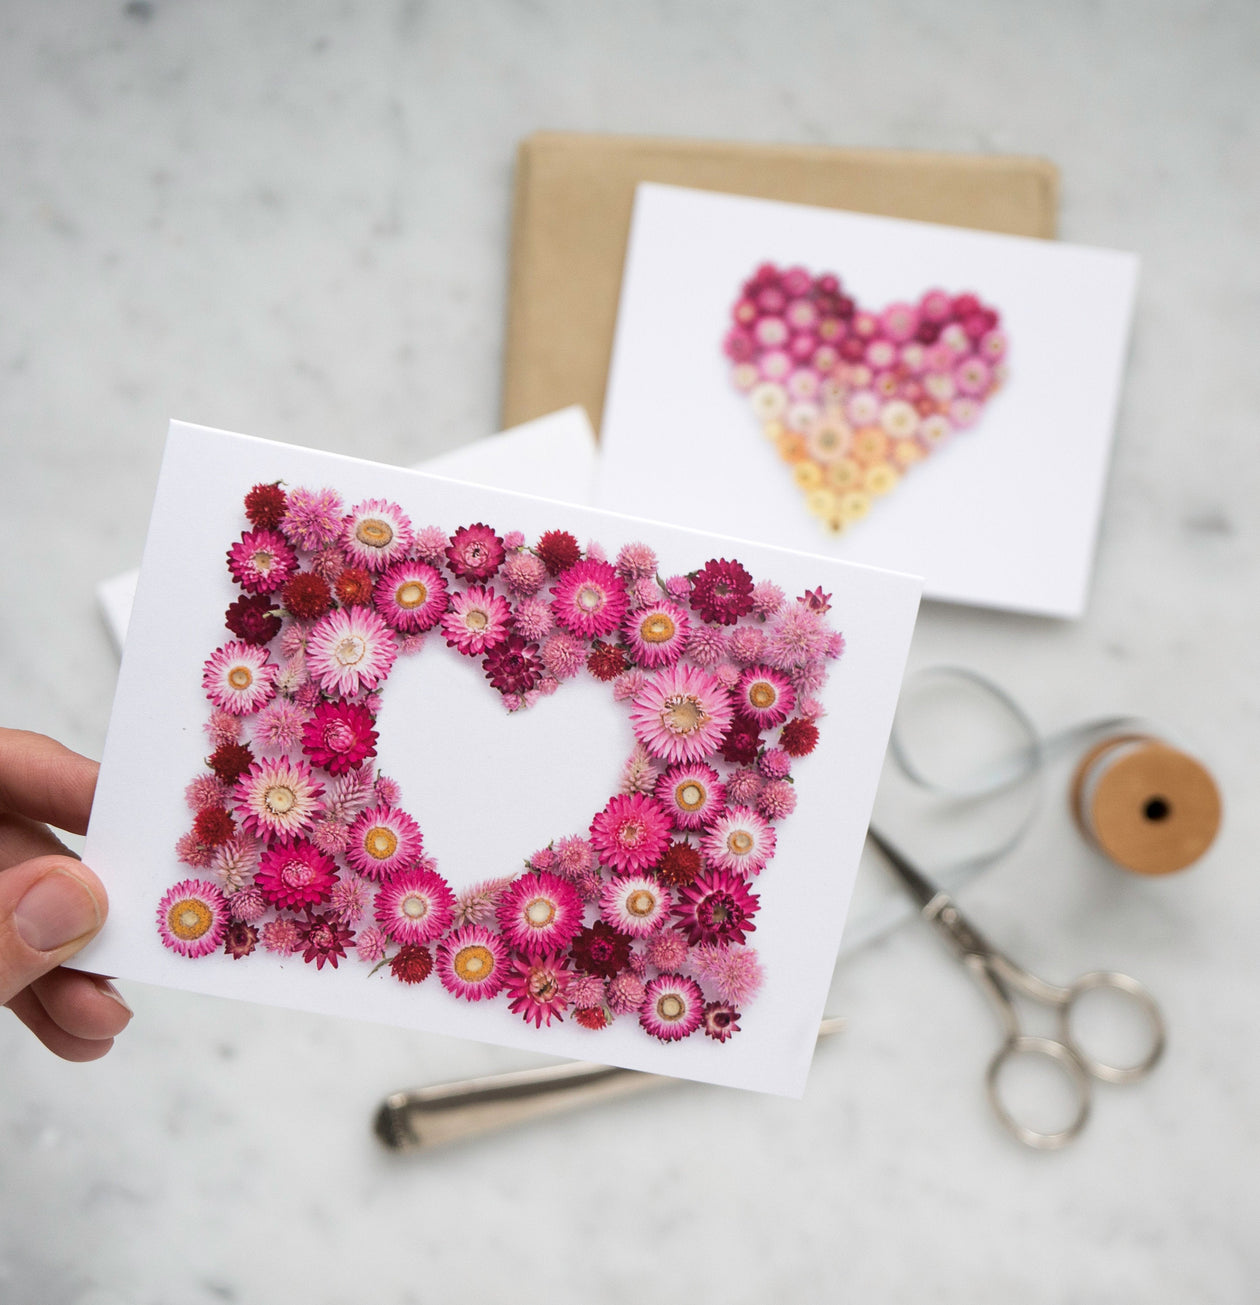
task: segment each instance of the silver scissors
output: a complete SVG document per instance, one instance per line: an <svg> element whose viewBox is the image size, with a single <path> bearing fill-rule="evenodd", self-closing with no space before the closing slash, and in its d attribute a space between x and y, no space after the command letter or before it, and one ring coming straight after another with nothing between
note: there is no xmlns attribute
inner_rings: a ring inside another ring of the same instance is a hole
<svg viewBox="0 0 1260 1305"><path fill-rule="evenodd" d="M999 1120L1016 1139L1033 1148L1047 1150L1063 1147L1082 1130L1090 1114L1091 1080L1122 1084L1136 1081L1147 1075L1159 1061L1165 1046L1165 1026L1158 1006L1146 988L1128 975L1111 971L1094 971L1082 975L1066 987L1048 983L1023 969L995 947L970 923L947 893L940 889L872 827L867 836L887 860L905 888L918 903L922 917L938 929L994 1004L1003 1027L1004 1040L991 1060L986 1073L986 1094ZM1111 1065L1089 1056L1072 1036L1071 1018L1076 1001L1086 992L1104 988L1133 1003L1146 1018L1152 1038L1145 1058L1128 1066ZM1055 1132L1038 1131L1016 1121L1000 1097L997 1080L1011 1058L1026 1055L1046 1057L1061 1069L1074 1089L1077 1113L1067 1127ZM1057 1011L1058 1039L1021 1034L1011 990Z"/></svg>

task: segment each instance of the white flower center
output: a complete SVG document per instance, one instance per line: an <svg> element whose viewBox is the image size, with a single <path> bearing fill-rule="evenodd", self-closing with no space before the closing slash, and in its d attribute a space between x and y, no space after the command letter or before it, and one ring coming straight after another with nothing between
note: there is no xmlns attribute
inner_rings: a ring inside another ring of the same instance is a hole
<svg viewBox="0 0 1260 1305"><path fill-rule="evenodd" d="M340 666L347 667L356 665L364 660L367 652L367 642L363 637L353 634L346 634L337 644L333 652L334 659Z"/></svg>
<svg viewBox="0 0 1260 1305"><path fill-rule="evenodd" d="M266 790L264 797L264 803L272 814L279 815L287 814L296 805L297 797L293 789L285 784L278 784L270 787Z"/></svg>
<svg viewBox="0 0 1260 1305"><path fill-rule="evenodd" d="M403 914L412 920L422 920L429 912L429 902L425 896L415 893L410 893L403 898L400 904L400 908Z"/></svg>
<svg viewBox="0 0 1260 1305"><path fill-rule="evenodd" d="M398 606L406 610L411 610L424 604L427 598L427 589L420 581L408 581L397 590L395 597Z"/></svg>
<svg viewBox="0 0 1260 1305"><path fill-rule="evenodd" d="M689 734L703 727L710 718L694 694L676 694L666 698L661 711L661 719L664 726L674 734Z"/></svg>
<svg viewBox="0 0 1260 1305"><path fill-rule="evenodd" d="M250 687L254 678L247 666L239 665L232 668L227 677L228 684L235 690L242 691Z"/></svg>
<svg viewBox="0 0 1260 1305"><path fill-rule="evenodd" d="M685 1002L676 993L666 993L657 1000L656 1007L656 1012L662 1020L670 1023L675 1022L685 1013L686 1007Z"/></svg>
<svg viewBox="0 0 1260 1305"><path fill-rule="evenodd" d="M604 604L605 596L602 588L591 584L587 584L580 587L575 596L575 600L578 606L586 612L591 613L597 612Z"/></svg>
<svg viewBox="0 0 1260 1305"><path fill-rule="evenodd" d="M526 920L529 925L536 928L544 927L550 924L557 914L556 905L550 899L543 897L538 897L531 900L525 907L524 914Z"/></svg>

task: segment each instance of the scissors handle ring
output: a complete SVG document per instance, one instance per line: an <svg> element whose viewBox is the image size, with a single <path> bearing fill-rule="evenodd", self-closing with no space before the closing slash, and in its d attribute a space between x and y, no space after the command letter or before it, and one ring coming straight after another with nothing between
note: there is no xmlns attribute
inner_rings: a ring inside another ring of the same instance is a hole
<svg viewBox="0 0 1260 1305"><path fill-rule="evenodd" d="M1059 1019L1062 1039L1074 1052L1087 1072L1099 1080L1115 1084L1129 1083L1140 1079L1150 1072L1161 1058L1166 1043L1166 1032L1160 1009L1149 991L1136 980L1126 974L1110 971L1095 971L1083 975L1071 985L1060 1008ZM1085 994L1100 989L1122 993L1142 1010L1150 1026L1152 1040L1150 1049L1142 1060L1129 1066L1118 1066L1097 1060L1085 1053L1071 1031L1071 1018L1075 1002Z"/></svg>
<svg viewBox="0 0 1260 1305"><path fill-rule="evenodd" d="M1089 1118L1091 1098L1089 1073L1072 1047L1056 1040L1028 1035L1015 1035L1008 1038L991 1060L986 1075L986 1090L991 1105L1000 1122L1017 1140L1034 1149L1051 1150L1063 1147L1080 1133ZM1001 1071L1009 1060L1017 1055L1033 1055L1045 1057L1059 1066L1071 1083L1076 1095L1077 1111L1071 1122L1064 1129L1054 1132L1043 1132L1019 1123L1008 1110L999 1093L998 1082Z"/></svg>

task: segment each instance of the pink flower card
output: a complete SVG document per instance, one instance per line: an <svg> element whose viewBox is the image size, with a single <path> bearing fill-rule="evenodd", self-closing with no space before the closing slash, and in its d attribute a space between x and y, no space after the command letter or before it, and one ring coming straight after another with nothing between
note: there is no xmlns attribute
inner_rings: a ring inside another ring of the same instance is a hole
<svg viewBox="0 0 1260 1305"><path fill-rule="evenodd" d="M598 502L610 509L692 522L704 528L923 575L927 597L1060 616L1080 616L1086 601L1136 283L1137 260L1130 254L645 184L637 194L602 431Z"/></svg>
<svg viewBox="0 0 1260 1305"><path fill-rule="evenodd" d="M122 978L397 1024L522 1048L790 1095L800 1094L831 975L917 607L919 581L903 575L176 423L162 467L85 854L111 891L110 922L79 963Z"/></svg>

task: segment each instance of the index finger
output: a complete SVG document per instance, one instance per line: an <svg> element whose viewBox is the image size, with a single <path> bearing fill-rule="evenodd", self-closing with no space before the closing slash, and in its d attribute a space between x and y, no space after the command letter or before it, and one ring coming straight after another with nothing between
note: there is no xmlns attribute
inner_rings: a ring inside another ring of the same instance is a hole
<svg viewBox="0 0 1260 1305"><path fill-rule="evenodd" d="M99 765L45 736L27 731L0 728L0 808L78 834L86 833Z"/></svg>

